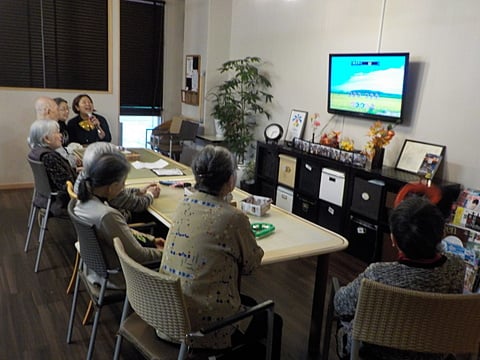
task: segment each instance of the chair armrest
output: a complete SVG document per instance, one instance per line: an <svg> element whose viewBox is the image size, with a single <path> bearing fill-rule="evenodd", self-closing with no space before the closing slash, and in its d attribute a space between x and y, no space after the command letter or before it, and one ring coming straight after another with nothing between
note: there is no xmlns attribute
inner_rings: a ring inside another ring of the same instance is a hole
<svg viewBox="0 0 480 360"><path fill-rule="evenodd" d="M147 223L142 222L132 223L128 224L129 227L135 230L144 232L144 233L148 232L151 236L152 234L153 236L154 230L157 225L158 224L153 221L149 222L145 222Z"/></svg>
<svg viewBox="0 0 480 360"><path fill-rule="evenodd" d="M340 285L339 281L337 277L332 277L332 287L333 295L335 295L338 291L340 289Z"/></svg>
<svg viewBox="0 0 480 360"><path fill-rule="evenodd" d="M150 261L142 263L142 266L146 267L153 270L158 270L160 268L161 260L152 260L154 261Z"/></svg>
<svg viewBox="0 0 480 360"><path fill-rule="evenodd" d="M147 222L145 223L143 222L131 223L127 225L131 228L137 229L142 228L146 228L155 227L157 224L153 221L149 222Z"/></svg>
<svg viewBox="0 0 480 360"><path fill-rule="evenodd" d="M274 306L274 302L271 300L267 300L246 310L233 315L217 322L205 328L201 328L201 329L195 332L189 334L186 336L202 336L215 331L224 327L235 323L239 321L263 311L273 311Z"/></svg>

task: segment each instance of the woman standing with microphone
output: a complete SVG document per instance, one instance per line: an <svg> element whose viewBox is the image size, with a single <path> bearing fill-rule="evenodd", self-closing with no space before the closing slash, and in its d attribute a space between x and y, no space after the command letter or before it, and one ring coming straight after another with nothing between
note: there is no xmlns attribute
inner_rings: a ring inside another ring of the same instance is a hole
<svg viewBox="0 0 480 360"><path fill-rule="evenodd" d="M67 124L70 142L75 142L83 145L87 145L94 142L100 141L111 142L111 134L107 120L102 116L95 113L93 101L89 95L85 94L80 94L73 99L72 106L72 111L78 115L71 119L70 119Z"/></svg>

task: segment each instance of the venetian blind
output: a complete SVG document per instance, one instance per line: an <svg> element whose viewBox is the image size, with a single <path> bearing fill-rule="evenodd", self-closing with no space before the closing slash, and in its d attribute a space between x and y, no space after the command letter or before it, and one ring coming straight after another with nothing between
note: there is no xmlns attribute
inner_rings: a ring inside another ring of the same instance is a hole
<svg viewBox="0 0 480 360"><path fill-rule="evenodd" d="M0 86L11 87L54 88L59 89L108 90L108 7L107 0L84 0L80 1L62 0L2 0L0 15L0 71Z"/></svg>
<svg viewBox="0 0 480 360"><path fill-rule="evenodd" d="M121 0L120 16L120 115L161 115L163 96L164 33L164 1L136 0Z"/></svg>

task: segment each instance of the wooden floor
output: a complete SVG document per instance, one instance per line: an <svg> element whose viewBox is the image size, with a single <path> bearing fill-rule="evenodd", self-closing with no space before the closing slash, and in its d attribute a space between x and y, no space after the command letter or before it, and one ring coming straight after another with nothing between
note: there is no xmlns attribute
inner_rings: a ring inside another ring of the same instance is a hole
<svg viewBox="0 0 480 360"><path fill-rule="evenodd" d="M0 196L0 359L84 359L86 354L91 326L81 326L81 319L87 303L86 293L82 291L79 301L72 342L66 345L66 331L72 296L65 292L75 257L73 229L65 221L53 219L49 222L49 229L41 259L39 273L34 273L34 265L37 248L38 229L36 225L28 253L24 252L28 213L32 194L32 190L1 190ZM269 298L275 301L276 310L284 319L282 350L282 359L307 359L307 345L315 264L312 258L264 266L252 276L243 279L242 291L260 301ZM94 355L95 359L112 359L115 334L121 312L121 303L103 308ZM345 253L331 254L329 274L338 277L342 283L348 282L364 269L366 265ZM139 359L143 358L125 341L122 350L122 359ZM336 359L332 345L329 359Z"/></svg>

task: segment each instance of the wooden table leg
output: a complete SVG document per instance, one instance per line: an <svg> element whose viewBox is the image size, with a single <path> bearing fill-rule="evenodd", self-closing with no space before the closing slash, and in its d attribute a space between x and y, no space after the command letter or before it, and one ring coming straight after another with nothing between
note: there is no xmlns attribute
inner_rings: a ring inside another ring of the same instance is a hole
<svg viewBox="0 0 480 360"><path fill-rule="evenodd" d="M322 332L323 315L328 277L328 271L329 255L327 254L317 256L317 261L313 299L311 315L311 321L309 339L308 350L309 358L320 358L320 344Z"/></svg>

